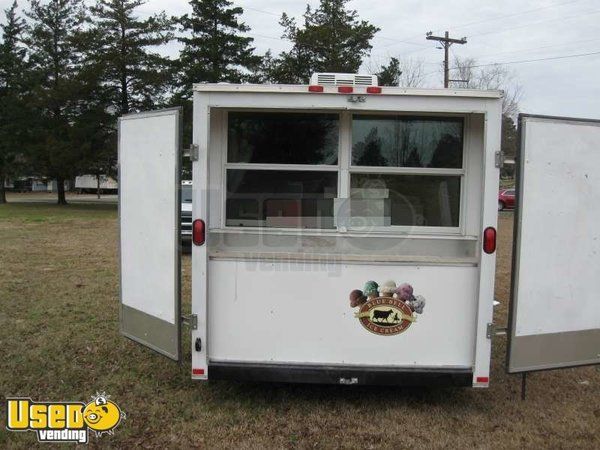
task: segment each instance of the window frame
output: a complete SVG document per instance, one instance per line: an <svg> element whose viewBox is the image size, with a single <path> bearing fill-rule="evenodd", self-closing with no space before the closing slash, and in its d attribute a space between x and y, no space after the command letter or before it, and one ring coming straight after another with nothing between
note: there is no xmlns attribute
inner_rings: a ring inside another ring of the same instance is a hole
<svg viewBox="0 0 600 450"><path fill-rule="evenodd" d="M221 125L221 147L219 152L221 159L221 171L220 222L223 230L244 232L309 233L315 232L320 233L364 236L373 233L380 235L400 235L465 237L467 208L465 207L467 183L469 174L468 165L470 142L467 134L471 127L469 114L463 113L427 112L371 111L317 109L226 108ZM259 170L321 171L337 173L337 198L350 198L351 182L351 175L356 173L373 174L441 176L458 176L460 180L458 226L452 227L396 225L373 227L367 232L354 228L342 229L336 225L332 228L251 227L228 226L226 214L227 188L227 169ZM338 116L338 156L336 165L245 163L228 163L228 136L229 112L246 112L253 112L334 114ZM463 120L462 141L462 168L387 167L377 166L356 166L352 164L352 124L354 115L393 116L391 117L405 116L409 118L459 118Z"/></svg>
<svg viewBox="0 0 600 450"><path fill-rule="evenodd" d="M222 132L221 164L222 168L221 179L221 223L223 228L229 230L250 231L263 230L260 232L279 231L290 231L299 232L303 231L338 232L337 227L329 228L305 228L283 227L251 227L227 226L227 209L226 205L227 199L227 172L229 169L246 170L259 170L296 171L313 172L317 171L328 172L335 172L337 175L337 196L340 197L340 157L342 153L341 146L341 120L340 111L334 110L274 109L252 108L229 108L224 111L224 119L222 122ZM337 164L333 165L262 163L232 163L228 162L229 112L294 113L321 114L329 114L338 116L338 131Z"/></svg>
<svg viewBox="0 0 600 450"><path fill-rule="evenodd" d="M468 175L468 155L469 149L467 133L470 127L469 116L465 114L449 113L426 113L378 111L353 111L342 113L347 115L349 139L349 153L347 163L348 179L346 197L350 198L351 181L350 179L353 174L415 175L420 176L458 176L460 181L458 224L456 227L418 226L396 225L372 227L371 231L380 232L389 231L397 233L464 235L465 230L466 210L464 206L466 198L466 179ZM358 166L352 164L352 153L353 149L352 134L353 119L354 115L367 116L377 116L404 117L408 119L423 118L461 118L463 123L462 132L462 157L461 168L398 167L376 166ZM352 227L348 230L357 230Z"/></svg>

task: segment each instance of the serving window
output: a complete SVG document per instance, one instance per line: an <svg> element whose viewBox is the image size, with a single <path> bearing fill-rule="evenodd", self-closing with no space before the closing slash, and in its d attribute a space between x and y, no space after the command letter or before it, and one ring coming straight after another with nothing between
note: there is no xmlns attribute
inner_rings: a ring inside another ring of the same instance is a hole
<svg viewBox="0 0 600 450"><path fill-rule="evenodd" d="M235 227L301 228L334 229L334 201L338 193L339 114L271 112L228 112L226 182L226 226Z"/></svg>
<svg viewBox="0 0 600 450"><path fill-rule="evenodd" d="M414 116L383 114L318 113L305 112L229 111L227 115L226 156L224 171L225 205L224 218L226 227L341 229L365 231L422 230L446 232L452 229L458 232L461 222L461 207L466 174L464 134L465 122L464 117Z"/></svg>
<svg viewBox="0 0 600 450"><path fill-rule="evenodd" d="M352 222L360 226L403 226L458 227L459 223L461 180L461 176L438 176L359 173L351 175L351 208Z"/></svg>
<svg viewBox="0 0 600 450"><path fill-rule="evenodd" d="M462 117L415 117L399 115L352 115L352 154L350 172L350 227L368 229L379 227L420 227L457 228L460 224L461 180L463 176L464 142L464 121Z"/></svg>
<svg viewBox="0 0 600 450"><path fill-rule="evenodd" d="M352 122L352 164L356 166L433 168L462 168L463 158L463 118L425 118L383 115L384 116L354 115Z"/></svg>
<svg viewBox="0 0 600 450"><path fill-rule="evenodd" d="M337 165L338 161L339 120L337 114L282 113L262 112L230 112L228 120L228 135L227 160L231 163L292 164L326 165Z"/></svg>
<svg viewBox="0 0 600 450"><path fill-rule="evenodd" d="M227 226L237 226L297 228L333 228L334 200L337 196L337 172L277 170L261 170L229 169L227 173L227 201L226 222Z"/></svg>

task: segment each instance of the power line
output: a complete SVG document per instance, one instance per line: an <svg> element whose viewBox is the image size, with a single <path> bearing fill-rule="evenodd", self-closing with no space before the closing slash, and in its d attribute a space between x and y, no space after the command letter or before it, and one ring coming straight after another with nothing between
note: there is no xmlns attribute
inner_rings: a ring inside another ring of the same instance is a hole
<svg viewBox="0 0 600 450"><path fill-rule="evenodd" d="M533 12L535 12L555 7L558 7L580 2L584 0L572 0L566 2L553 4L520 12L499 16L468 23L456 26L449 26L450 29L454 30L484 23L491 21L500 20L507 18L519 16L527 14Z"/></svg>
<svg viewBox="0 0 600 450"><path fill-rule="evenodd" d="M444 37L434 36L431 31L426 34L426 39L435 41L440 42L444 51L444 87L447 88L449 87L449 50L452 44L456 44L463 45L467 43L466 38L457 39L448 37L450 32L446 31Z"/></svg>
<svg viewBox="0 0 600 450"><path fill-rule="evenodd" d="M567 5L580 2L584 0L571 0L571 1L553 4L520 12L483 19L479 21L471 22L455 26L449 26L447 29L454 30L488 22L513 17L519 16L538 11ZM416 45L414 42L409 42L413 39L419 38L422 35L415 35L397 41L400 43L406 43ZM382 48L386 48L395 45L395 42L381 47ZM553 20L566 20L577 16L570 16L572 17L557 19L550 19ZM482 34L471 35L468 37L478 36L492 33L484 33ZM411 51L411 53L418 52L423 50L418 49ZM542 23L545 21L532 23L533 26L538 23ZM491 32L493 33L505 31L503 30ZM440 30L435 30L435 32L442 31ZM523 26L529 26L528 24Z"/></svg>
<svg viewBox="0 0 600 450"><path fill-rule="evenodd" d="M520 53L543 51L544 50L559 47L563 47L578 44L593 42L600 40L597 36L596 38L579 40L549 45L511 50L499 52L488 53L471 57L476 60L483 57L489 58L500 55ZM384 57L388 58L394 55L389 53L385 55L380 53L370 54L370 59L378 57ZM438 65L440 62L422 61L423 64L432 65ZM405 56L412 52L406 52L402 55ZM452 48L450 52L454 55Z"/></svg>
<svg viewBox="0 0 600 450"><path fill-rule="evenodd" d="M395 43L404 43L416 46L423 47L427 47L420 43L412 42L405 40L383 36L375 36L375 39L382 39L392 41ZM249 10L277 17L281 17L281 14L276 13L269 11L255 8L246 6L241 6L245 10ZM269 38L271 37L266 37Z"/></svg>
<svg viewBox="0 0 600 450"><path fill-rule="evenodd" d="M517 29L524 28L541 24L550 22L559 21L563 21L581 17L588 17L592 15L600 13L600 10L592 10L584 13L571 16L549 19L531 23L523 24L512 27L494 31L490 31L476 34L469 35L469 38L488 35L493 34L501 33L512 30Z"/></svg>
<svg viewBox="0 0 600 450"><path fill-rule="evenodd" d="M496 65L500 65L517 64L533 62L564 59L580 57L595 55L600 55L600 50L595 52L591 52L571 55L567 55L552 57L533 59L513 61L506 62L492 63L481 64L477 65L469 66L469 68L476 68L489 66Z"/></svg>
<svg viewBox="0 0 600 450"><path fill-rule="evenodd" d="M600 13L600 10L592 10L585 13L566 17L556 18L525 24L519 25L514 27L506 28L499 30L492 31L469 35L468 38L491 35L492 34L497 34L516 29L524 28L537 25L544 23L555 21L563 21L576 18L583 17L583 16L588 17ZM404 52L404 55L408 55L416 53L427 50L427 48L423 48L419 49L415 49ZM385 48L396 44L388 44L379 48ZM480 44L482 42L477 42Z"/></svg>
<svg viewBox="0 0 600 450"><path fill-rule="evenodd" d="M580 40L550 45L534 47L530 47L525 49L520 49L505 51L494 53L488 53L484 55L475 56L472 58L477 59L481 57L486 57L509 54L528 52L538 52L536 51L552 48L561 47L578 44L590 42L594 42L600 40L600 38L595 38L591 39Z"/></svg>
<svg viewBox="0 0 600 450"><path fill-rule="evenodd" d="M292 42L288 39L283 37L280 37L265 35L255 33L247 32L245 34L253 37L257 37L261 38L274 40L281 41L288 41Z"/></svg>
<svg viewBox="0 0 600 450"><path fill-rule="evenodd" d="M571 0L571 1L549 5L542 7L511 14L490 18L464 24L451 28L456 29L471 26L477 24L525 14L547 9L571 4L580 2L583 0ZM403 43L418 46L423 48L416 49L403 53L406 55L420 52L432 48L425 45L412 42L408 40L391 38L384 36L377 36L377 38L395 41L393 43L380 47L384 49L397 43ZM549 21L562 20L566 20L578 17L582 15L576 15L569 17L536 22L532 24L519 26L487 33L476 34L471 36L479 36L502 32L531 25L536 25L540 23L544 23ZM523 52L560 46L569 45L569 43L534 48L510 51L488 54L485 56L492 56L500 54L506 54ZM289 40L280 36L272 36L251 32L246 34L253 37L285 42ZM242 6L242 8L269 15L279 17L279 14L269 11L251 7ZM575 41L570 44L594 41L598 39L585 40ZM372 56L384 55L381 53L372 54ZM600 13L600 11L594 11L590 14L595 14ZM426 64L438 64L436 63L426 62Z"/></svg>
<svg viewBox="0 0 600 450"><path fill-rule="evenodd" d="M265 14L274 16L281 17L281 14L276 13L269 11L241 5L242 9L247 10L249 10Z"/></svg>
<svg viewBox="0 0 600 450"><path fill-rule="evenodd" d="M394 41L393 43L382 46L381 48L384 48L392 46L397 44L398 43L403 43L416 46L423 47L427 47L429 46L420 43L412 42L412 41L393 38L391 38L383 36L376 36L376 38L384 39Z"/></svg>
<svg viewBox="0 0 600 450"><path fill-rule="evenodd" d="M534 62L565 59L581 57L596 55L600 55L600 51L594 51L596 52L582 53L580 54L566 55L534 59L511 61L489 63L472 65L470 66L465 66L465 68L476 68L500 65L518 64ZM438 72L430 72L424 75L427 76ZM454 67L449 70L454 70L460 67Z"/></svg>

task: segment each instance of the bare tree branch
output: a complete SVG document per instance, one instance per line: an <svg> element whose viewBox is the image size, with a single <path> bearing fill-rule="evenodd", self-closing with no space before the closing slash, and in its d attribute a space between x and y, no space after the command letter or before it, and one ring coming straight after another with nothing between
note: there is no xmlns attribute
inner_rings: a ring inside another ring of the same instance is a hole
<svg viewBox="0 0 600 450"><path fill-rule="evenodd" d="M420 59L409 58L400 59L400 65L402 72L399 85L407 87L421 87L424 83L425 78L424 69L424 62Z"/></svg>
<svg viewBox="0 0 600 450"><path fill-rule="evenodd" d="M478 67L477 59L469 58L463 58L455 57L453 62L452 73L452 78L467 81L463 83L453 83L453 87L458 87L478 89L498 89L504 91L503 104L503 114L515 119L519 111L519 102L522 97L522 87L518 82L515 73L502 64L495 64L483 67Z"/></svg>
<svg viewBox="0 0 600 450"><path fill-rule="evenodd" d="M407 87L421 87L425 80L424 65L423 61L419 59L407 58L399 58L391 57L387 65L376 62L370 61L366 64L367 72L386 78L387 83L382 83L396 86ZM393 79L392 83L388 82Z"/></svg>

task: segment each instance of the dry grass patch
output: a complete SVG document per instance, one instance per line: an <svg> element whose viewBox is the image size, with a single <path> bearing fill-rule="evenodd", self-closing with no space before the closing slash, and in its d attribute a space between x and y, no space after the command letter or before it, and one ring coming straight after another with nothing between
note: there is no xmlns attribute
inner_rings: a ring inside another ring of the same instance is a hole
<svg viewBox="0 0 600 450"><path fill-rule="evenodd" d="M211 382L204 384L189 380L190 362L186 360L181 367L119 336L118 328L117 220L114 205L71 205L65 208L48 205L0 205L0 346L1 350L0 391L7 396L28 396L38 400L84 400L97 390L107 390L129 416L112 437L90 438L93 446L177 448L201 447L384 448L427 447L519 448L523 447L600 448L600 371L595 367L531 374L527 402L519 401L520 379L504 373L505 338L495 339L491 387L487 390L459 389L408 389ZM496 312L496 323L505 324L509 282L512 214L501 214L496 295L503 302ZM0 447L28 447L37 444L33 433L9 433L1 427ZM184 300L189 300L189 257L184 258Z"/></svg>

